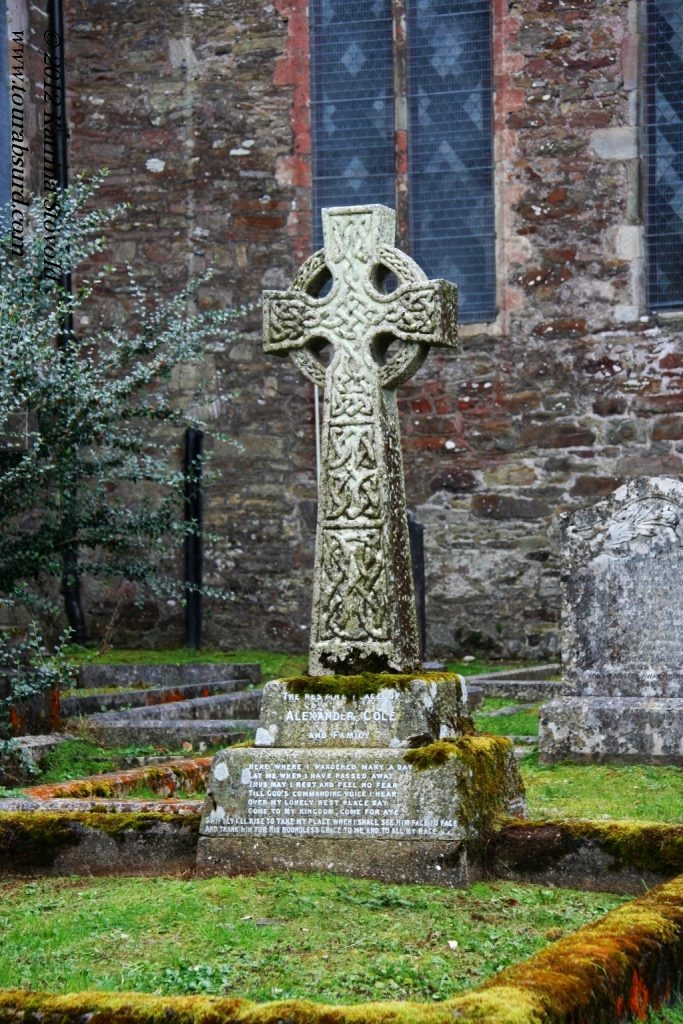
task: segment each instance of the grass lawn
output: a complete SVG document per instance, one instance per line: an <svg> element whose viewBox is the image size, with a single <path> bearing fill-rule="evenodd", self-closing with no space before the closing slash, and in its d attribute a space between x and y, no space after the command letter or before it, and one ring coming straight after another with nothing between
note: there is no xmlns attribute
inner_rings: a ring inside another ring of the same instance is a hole
<svg viewBox="0 0 683 1024"><path fill-rule="evenodd" d="M476 985L499 970L626 901L624 897L499 882L475 885L467 891L423 886L400 886L334 876L288 874L186 881L173 878L76 878L0 882L0 986L68 992L87 989L147 991L166 994L223 993L261 1001L302 996L322 1002L358 1002L370 999L442 1000Z"/></svg>
<svg viewBox="0 0 683 1024"><path fill-rule="evenodd" d="M476 727L480 731L496 735L515 736L537 736L539 731L539 722L538 711L540 704L534 707L522 710L515 714L496 716L485 716L475 712L473 716ZM512 706L513 702L508 700L506 706Z"/></svg>
<svg viewBox="0 0 683 1024"><path fill-rule="evenodd" d="M112 649L103 654L86 648L72 647L69 653L72 660L79 665L90 663L101 665L131 664L144 665L164 664L169 665L208 663L260 663L264 680L283 676L300 675L307 670L307 655L270 652L251 649L242 649L229 652L208 648L197 651L189 648L177 648L157 650L139 649Z"/></svg>
<svg viewBox="0 0 683 1024"><path fill-rule="evenodd" d="M683 1002L679 1002L676 1006L665 1008L656 1013L650 1013L647 1019L648 1024L683 1024Z"/></svg>
<svg viewBox="0 0 683 1024"><path fill-rule="evenodd" d="M522 759L520 766L526 790L530 817L567 817L613 819L630 818L683 824L683 769L671 766L576 765L572 764L540 765L537 753Z"/></svg>

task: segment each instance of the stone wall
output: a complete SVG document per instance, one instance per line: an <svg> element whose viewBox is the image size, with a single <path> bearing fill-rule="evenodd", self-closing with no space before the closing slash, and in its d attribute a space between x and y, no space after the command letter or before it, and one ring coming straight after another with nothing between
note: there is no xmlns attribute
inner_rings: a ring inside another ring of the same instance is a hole
<svg viewBox="0 0 683 1024"><path fill-rule="evenodd" d="M635 0L516 0L495 0L496 172L499 250L499 316L493 324L463 328L461 356L435 355L402 392L401 411L408 500L427 529L429 651L433 656L484 650L498 654L547 657L558 650L559 593L556 524L558 511L594 502L632 475L683 475L683 320L648 317L643 278L639 1ZM172 6L157 0L70 0L67 5L72 164L81 170L110 166L106 197L130 200L133 209L117 236L117 255L162 294L214 259L219 273L200 298L208 305L254 301L263 287L284 287L310 244L306 0L182 0ZM252 314L241 336L175 382L185 395L199 376L221 373L207 404L216 422L236 443L212 443L224 479L207 488L207 522L219 537L207 550L208 580L233 587L235 601L207 608L206 640L222 645L301 649L307 645L316 501L312 389L289 364L261 354L258 312ZM182 642L179 608L149 604L141 632L133 612L119 640ZM126 297L115 278L108 298L91 316L125 315ZM95 629L106 616L112 594L93 594L90 612Z"/></svg>

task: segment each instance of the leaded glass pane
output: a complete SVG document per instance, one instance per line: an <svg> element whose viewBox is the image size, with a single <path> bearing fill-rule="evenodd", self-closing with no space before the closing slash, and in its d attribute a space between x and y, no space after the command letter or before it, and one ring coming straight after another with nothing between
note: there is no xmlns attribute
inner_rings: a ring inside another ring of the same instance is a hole
<svg viewBox="0 0 683 1024"><path fill-rule="evenodd" d="M390 0L310 0L311 50L311 115L313 138L313 181L314 241L317 246L322 245L321 207L378 203L394 207L394 130L392 12Z"/></svg>
<svg viewBox="0 0 683 1024"><path fill-rule="evenodd" d="M431 277L443 277L459 284L459 318L466 323L491 319L495 314L495 236L493 176L491 6L489 0L408 0L409 94L409 138L410 146L409 191L411 254Z"/></svg>
<svg viewBox="0 0 683 1024"><path fill-rule="evenodd" d="M650 305L654 309L683 308L683 3L679 0L648 0L647 94L648 152L647 226L649 262L648 272Z"/></svg>
<svg viewBox="0 0 683 1024"><path fill-rule="evenodd" d="M9 84L8 49L8 32L7 23L6 0L0 0L0 210L10 201L11 162L10 149L11 127ZM4 226L5 220L0 211L0 226Z"/></svg>

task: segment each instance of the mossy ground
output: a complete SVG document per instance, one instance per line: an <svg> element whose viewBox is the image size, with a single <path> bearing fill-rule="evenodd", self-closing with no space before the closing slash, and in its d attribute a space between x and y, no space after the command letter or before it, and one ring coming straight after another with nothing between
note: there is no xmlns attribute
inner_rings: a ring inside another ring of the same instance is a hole
<svg viewBox="0 0 683 1024"><path fill-rule="evenodd" d="M221 993L257 1000L308 998L318 1002L355 1003L370 999L442 1000L474 986L565 933L624 902L619 896L500 883L474 885L468 892L423 886L400 886L330 876L272 875L243 878L184 881L166 878L54 879L3 883L0 887L0 987L21 987L62 992L96 989L173 993Z"/></svg>

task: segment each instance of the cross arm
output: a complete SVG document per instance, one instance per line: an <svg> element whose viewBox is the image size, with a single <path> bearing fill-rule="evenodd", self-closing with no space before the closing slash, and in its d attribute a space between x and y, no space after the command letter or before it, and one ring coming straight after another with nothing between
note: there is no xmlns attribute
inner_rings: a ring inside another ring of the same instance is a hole
<svg viewBox="0 0 683 1024"><path fill-rule="evenodd" d="M400 287L388 296L387 306L382 318L386 330L402 341L457 348L457 288L453 283L443 280L434 280L421 285L407 284Z"/></svg>
<svg viewBox="0 0 683 1024"><path fill-rule="evenodd" d="M269 353L286 356L290 351L303 348L319 330L320 325L319 302L304 293L292 290L284 291L269 290L263 292L264 350Z"/></svg>

